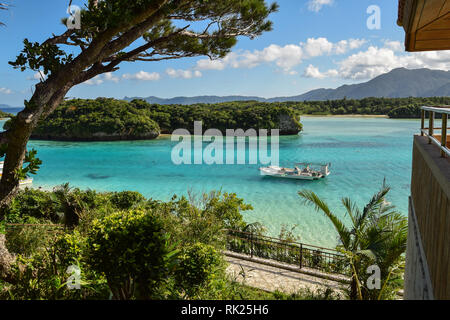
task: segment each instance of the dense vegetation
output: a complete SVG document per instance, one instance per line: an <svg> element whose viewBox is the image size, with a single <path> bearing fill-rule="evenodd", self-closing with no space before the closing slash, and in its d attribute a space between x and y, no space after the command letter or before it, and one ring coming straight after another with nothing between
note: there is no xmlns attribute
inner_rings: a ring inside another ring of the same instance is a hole
<svg viewBox="0 0 450 320"><path fill-rule="evenodd" d="M281 129L281 134L297 134L302 128L297 115L292 109L284 106L257 104L252 103L235 105L231 104L216 105L172 106L151 105L142 100L127 101L101 98L93 100L86 100L78 99L65 102L33 131L32 138L39 139L72 140L126 140L149 139L155 138L161 133L171 133L177 129L186 129L193 133L194 121L202 121L204 131L211 128L218 129L225 134L227 129Z"/></svg>
<svg viewBox="0 0 450 320"><path fill-rule="evenodd" d="M225 134L227 129L253 129L257 130L264 129L280 129L280 134L296 134L303 129L299 121L299 116L293 109L285 105L254 102L236 102L216 104L176 105L164 105L150 104L142 100L134 100L130 102L134 107L147 110L151 113L151 117L159 124L163 133L170 133L179 128L184 128L193 133L194 121L202 121L204 130L211 128L217 129ZM283 121L284 116L288 119Z"/></svg>
<svg viewBox="0 0 450 320"><path fill-rule="evenodd" d="M159 135L160 131L158 124L150 118L149 113L144 110L136 109L124 102L112 99L99 98L95 100L86 100L78 99L65 102L50 115L45 121L41 121L39 125L33 133L33 138L45 139L68 140L125 140L154 139Z"/></svg>
<svg viewBox="0 0 450 320"><path fill-rule="evenodd" d="M302 114L325 115L350 115L354 114L361 115L387 115L391 118L420 118L420 106L446 105L450 105L450 97L416 98L410 98L367 98L359 100L349 99L321 101L295 102L287 102L282 104L295 110Z"/></svg>
<svg viewBox="0 0 450 320"><path fill-rule="evenodd" d="M0 270L0 299L232 299L343 299L342 294L331 290L313 292L300 290L296 294L268 293L245 286L245 271L234 275L226 272L227 265L221 253L227 246L226 229L235 229L259 235L265 234L264 227L258 223L246 224L241 213L253 209L235 194L213 192L199 196L173 197L168 203L145 198L139 193L130 191L101 193L91 190L71 189L67 184L55 188L52 192L33 189L21 190L6 211L6 219L0 223L0 252L5 260L5 246L14 256L5 270L4 260ZM361 212L347 199L344 203L358 230L347 229L344 223L334 219L343 242L339 249L357 271L356 275L359 297L366 299L392 299L402 284L402 257L406 244L406 219L393 211L393 207L384 203L388 189L382 189ZM366 266L376 263L383 271L383 290L366 290ZM311 193L303 192L316 206L330 217L334 216L326 204ZM291 228L283 227L278 238L287 244L299 239ZM79 270L79 288L71 291L68 286L76 284L74 270ZM348 287L348 297L355 298L355 287Z"/></svg>
<svg viewBox="0 0 450 320"><path fill-rule="evenodd" d="M203 131L212 128L218 129L225 134L226 129L280 129L282 134L296 134L303 129L298 115L387 115L392 118L420 118L420 107L426 105L450 105L450 97L435 97L433 98L367 98L359 100L348 99L324 101L267 103L254 101L243 101L212 104L178 105L165 105L151 104L143 100L133 100L129 102L121 100L102 98L91 100L76 99L64 102L59 108L36 128L32 137L40 139L73 140L120 140L151 139L157 137L161 133L169 134L178 129L186 129L193 133L194 129L194 121L203 121Z"/></svg>
<svg viewBox="0 0 450 320"><path fill-rule="evenodd" d="M0 118L8 118L12 117L12 114L5 112L2 110L0 110Z"/></svg>
<svg viewBox="0 0 450 320"><path fill-rule="evenodd" d="M225 248L225 237L224 228L242 229L247 227L240 212L253 209L234 194L216 192L198 197L191 195L187 198L174 196L171 201L163 202L147 199L135 192L101 193L72 189L66 184L51 192L29 189L20 192L6 212L6 219L0 227L0 237L6 233L6 248L17 256L11 266L12 275L10 282L0 280L0 299L228 299L326 299L337 298L333 292L301 292L290 296L280 293L268 293L247 287L237 282L237 277L225 273L226 264L220 251ZM69 290L67 284L74 284L67 271L81 269L79 290Z"/></svg>

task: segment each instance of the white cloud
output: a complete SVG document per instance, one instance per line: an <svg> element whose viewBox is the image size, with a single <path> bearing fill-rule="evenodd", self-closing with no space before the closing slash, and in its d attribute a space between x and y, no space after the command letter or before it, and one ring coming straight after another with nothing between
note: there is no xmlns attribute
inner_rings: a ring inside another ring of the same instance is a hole
<svg viewBox="0 0 450 320"><path fill-rule="evenodd" d="M160 74L156 72L150 73L144 71L140 71L134 74L126 74L122 75L122 78L125 79L129 80L148 81L156 81L160 79L161 77L161 75Z"/></svg>
<svg viewBox="0 0 450 320"><path fill-rule="evenodd" d="M90 86L99 85L103 83L104 81L100 75L97 76L84 82L83 84L90 85Z"/></svg>
<svg viewBox="0 0 450 320"><path fill-rule="evenodd" d="M167 75L168 75L173 78L177 78L190 79L195 77L198 78L202 76L202 74L200 71L196 70L184 70L180 69L176 70L172 68L170 68L166 70Z"/></svg>
<svg viewBox="0 0 450 320"><path fill-rule="evenodd" d="M41 71L42 72L37 72L31 77L27 77L27 81L28 80L36 81L35 80L41 81L42 79L45 80L47 79L47 76Z"/></svg>
<svg viewBox="0 0 450 320"><path fill-rule="evenodd" d="M104 76L104 80L107 81L111 81L117 83L118 83L120 79L118 77L114 76L115 75L111 72L107 73L105 73Z"/></svg>
<svg viewBox="0 0 450 320"><path fill-rule="evenodd" d="M399 41L395 41L385 40L384 42L384 46L387 48L391 49L391 50L400 52L404 51L404 47L402 43Z"/></svg>
<svg viewBox="0 0 450 320"><path fill-rule="evenodd" d="M357 49L367 42L363 39L355 39L343 40L334 44L325 38L311 38L307 39L306 43L290 44L283 46L273 44L261 50L235 52L231 53L224 58L218 60L202 59L197 61L196 70L223 70L228 67L233 68L253 68L266 63L272 63L285 73L292 75L298 73L291 69L301 64L304 60L325 55L339 54L343 54L351 50Z"/></svg>
<svg viewBox="0 0 450 320"><path fill-rule="evenodd" d="M450 51L437 51L409 53L398 52L399 42L391 41L386 41L384 47L380 48L375 46L371 46L365 51L361 51L349 56L336 64L339 66L337 74L335 68L321 74L318 69L312 66L308 67L305 71L304 75L309 77L322 78L329 76L338 76L344 79L362 80L366 79L370 79L400 67L411 69L424 68L446 70L450 70Z"/></svg>
<svg viewBox="0 0 450 320"><path fill-rule="evenodd" d="M315 12L319 12L322 8L324 6L329 6L333 4L334 2L334 0L310 0L308 3L308 9L311 11Z"/></svg>
<svg viewBox="0 0 450 320"><path fill-rule="evenodd" d="M332 52L334 44L329 41L325 38L321 37L322 38L309 38L303 46L304 49L306 54L310 57L315 57L324 55L329 54Z"/></svg>
<svg viewBox="0 0 450 320"><path fill-rule="evenodd" d="M367 41L364 39L356 39L342 40L336 43L332 43L327 39L322 37L320 38L311 38L307 39L306 43L302 43L302 46L305 52L305 58L311 58L326 55L341 55L353 50L357 49L364 45Z"/></svg>
<svg viewBox="0 0 450 320"><path fill-rule="evenodd" d="M337 77L338 75L338 71L334 69L331 69L324 73L320 72L318 68L310 64L305 70L304 74L303 75L304 77L311 78L322 79L328 77Z"/></svg>
<svg viewBox="0 0 450 320"><path fill-rule="evenodd" d="M84 82L84 84L93 86L102 84L105 82L113 82L118 83L120 80L120 78L116 76L111 72L107 73L105 73L97 76L91 79Z"/></svg>
<svg viewBox="0 0 450 320"><path fill-rule="evenodd" d="M0 88L0 94L5 94L9 95L7 94L12 94L12 90L7 88L1 87Z"/></svg>

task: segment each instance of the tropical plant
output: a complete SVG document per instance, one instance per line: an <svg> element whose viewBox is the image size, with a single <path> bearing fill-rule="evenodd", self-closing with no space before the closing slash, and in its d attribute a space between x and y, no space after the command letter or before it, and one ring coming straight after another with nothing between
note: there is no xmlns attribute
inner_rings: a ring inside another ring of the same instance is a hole
<svg viewBox="0 0 450 320"><path fill-rule="evenodd" d="M201 243L197 243L183 248L178 258L179 262L175 272L176 286L183 291L181 294L190 298L194 298L202 288L208 288L215 276L222 271L220 267L224 265L223 262L221 253L214 248L213 246Z"/></svg>
<svg viewBox="0 0 450 320"><path fill-rule="evenodd" d="M343 198L342 203L351 222L349 226L335 214L323 200L313 192L306 190L299 192L305 204L312 205L316 210L324 213L332 223L339 236L340 243L336 249L344 254L350 263L352 275L349 293L350 299L384 299L393 298L399 283L399 277L403 262L403 255L406 249L407 237L407 219L395 210L396 209L385 201L390 188L383 183L381 190L375 194L363 210L360 210L354 202L348 198ZM381 272L380 287L372 290L367 286L368 275L367 268L373 265L379 267Z"/></svg>
<svg viewBox="0 0 450 320"><path fill-rule="evenodd" d="M169 236L163 228L162 218L147 211L141 210L132 210L124 212L118 212L95 222L88 238L88 261L94 270L105 275L114 299L129 299L136 297L143 299L150 299L158 289L159 285L166 281L174 264L174 258L178 252L174 247L169 245Z"/></svg>

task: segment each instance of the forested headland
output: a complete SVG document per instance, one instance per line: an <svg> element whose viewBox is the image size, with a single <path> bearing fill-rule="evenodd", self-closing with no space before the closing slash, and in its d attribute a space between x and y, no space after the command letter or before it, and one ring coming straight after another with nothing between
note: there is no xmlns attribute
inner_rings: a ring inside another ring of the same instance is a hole
<svg viewBox="0 0 450 320"><path fill-rule="evenodd" d="M203 130L214 128L225 134L227 129L269 129L280 129L281 135L298 134L302 129L298 114L294 109L283 105L250 103L207 105L179 106L180 105L165 106L148 103L142 100L128 101L103 98L92 100L77 99L66 101L59 107L34 130L32 138L36 139L88 141L132 140L153 139L163 133L171 134L175 129L186 129L194 134L194 121L203 121Z"/></svg>

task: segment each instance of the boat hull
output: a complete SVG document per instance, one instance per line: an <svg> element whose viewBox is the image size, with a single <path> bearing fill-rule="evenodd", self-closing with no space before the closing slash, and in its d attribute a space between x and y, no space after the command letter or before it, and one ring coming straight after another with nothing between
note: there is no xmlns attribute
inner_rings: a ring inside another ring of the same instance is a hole
<svg viewBox="0 0 450 320"><path fill-rule="evenodd" d="M267 168L260 168L260 172L261 176L262 176L287 179L296 180L305 180L310 181L319 180L325 178L326 176L322 174L313 175L311 174L295 174L292 172L287 172L283 173L281 172L281 168L277 167L269 167Z"/></svg>

